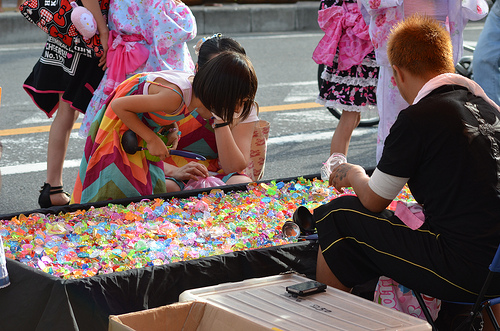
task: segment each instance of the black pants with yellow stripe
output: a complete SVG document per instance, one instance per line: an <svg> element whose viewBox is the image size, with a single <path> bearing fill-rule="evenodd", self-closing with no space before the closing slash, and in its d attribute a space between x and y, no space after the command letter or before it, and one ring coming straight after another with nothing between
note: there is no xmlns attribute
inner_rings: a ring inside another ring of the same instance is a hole
<svg viewBox="0 0 500 331"><path fill-rule="evenodd" d="M358 198L353 196L343 196L315 209L314 214L322 253L329 267L342 284L350 288L383 275L391 278L407 287L437 298L450 301L463 301L474 302L488 272L488 265L477 265L474 261L474 248L466 245L452 245L439 234L431 231L426 223L419 229L413 230L406 226L393 212L386 210L381 213L373 213L364 208ZM488 292L500 295L500 278L493 281L496 289Z"/></svg>

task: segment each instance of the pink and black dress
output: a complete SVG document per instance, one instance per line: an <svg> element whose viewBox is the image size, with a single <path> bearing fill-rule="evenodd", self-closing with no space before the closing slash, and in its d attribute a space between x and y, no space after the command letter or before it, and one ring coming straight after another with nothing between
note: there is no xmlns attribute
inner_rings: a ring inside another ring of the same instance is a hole
<svg viewBox="0 0 500 331"><path fill-rule="evenodd" d="M322 0L320 9L318 13L318 23L325 34L314 51L312 59L317 63L325 65L321 77L320 90L316 102L331 108L342 110L359 112L376 107L376 90L378 75L378 67L375 60L375 55L366 24L356 2L351 0Z"/></svg>

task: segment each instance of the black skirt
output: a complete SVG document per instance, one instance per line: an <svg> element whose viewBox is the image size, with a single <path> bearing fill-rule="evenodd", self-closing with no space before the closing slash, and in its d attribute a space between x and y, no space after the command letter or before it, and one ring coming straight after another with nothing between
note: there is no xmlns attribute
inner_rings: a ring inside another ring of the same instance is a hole
<svg viewBox="0 0 500 331"><path fill-rule="evenodd" d="M31 73L22 86L40 109L46 113L50 118L58 108L59 98L59 94L63 94L62 99L70 104L73 108L84 114L93 95L94 91L98 86L105 72L98 66L99 58L92 58L80 53L74 51L58 40L49 36L41 57L35 65Z"/></svg>

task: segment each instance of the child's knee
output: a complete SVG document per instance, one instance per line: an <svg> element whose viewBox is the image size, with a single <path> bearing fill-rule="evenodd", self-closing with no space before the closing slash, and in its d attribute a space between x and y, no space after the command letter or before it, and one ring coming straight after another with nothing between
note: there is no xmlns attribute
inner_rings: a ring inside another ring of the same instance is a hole
<svg viewBox="0 0 500 331"><path fill-rule="evenodd" d="M181 190L181 189L175 181L168 179L167 178L165 182L166 184L166 189L167 193L174 192L182 191Z"/></svg>

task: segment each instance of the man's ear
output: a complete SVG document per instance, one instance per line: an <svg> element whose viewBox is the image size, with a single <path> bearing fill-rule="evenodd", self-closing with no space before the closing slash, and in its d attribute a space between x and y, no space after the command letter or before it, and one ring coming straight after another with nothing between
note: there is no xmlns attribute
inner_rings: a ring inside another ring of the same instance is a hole
<svg viewBox="0 0 500 331"><path fill-rule="evenodd" d="M396 65L392 65L393 73L394 77L395 76L397 75L400 82L403 83L405 82L405 78L406 78L402 70L397 66Z"/></svg>

